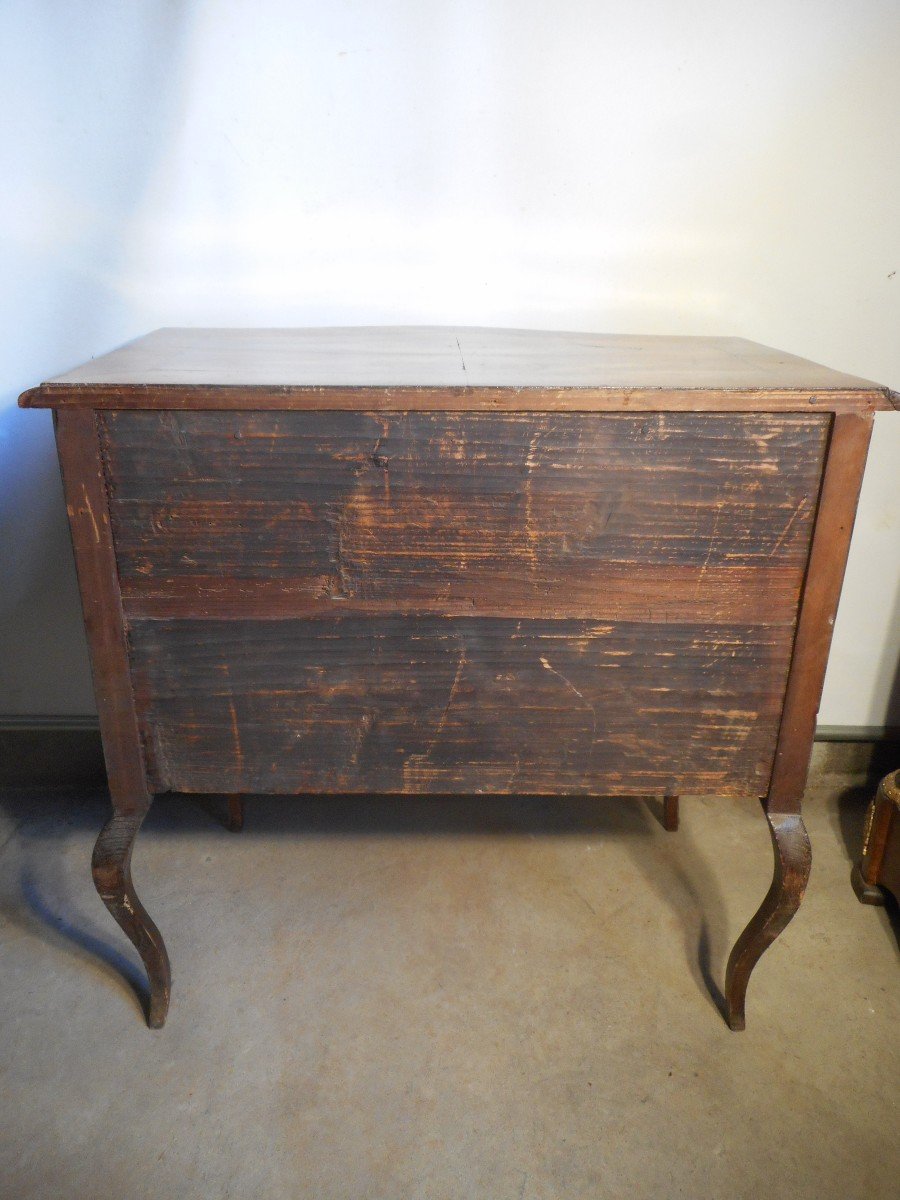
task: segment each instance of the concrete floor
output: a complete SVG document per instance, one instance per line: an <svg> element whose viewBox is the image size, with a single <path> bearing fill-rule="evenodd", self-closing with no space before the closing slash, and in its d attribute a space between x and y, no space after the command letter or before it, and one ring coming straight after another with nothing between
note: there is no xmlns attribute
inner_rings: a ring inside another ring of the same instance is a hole
<svg viewBox="0 0 900 1200"><path fill-rule="evenodd" d="M687 798L679 834L664 834L653 803L513 800L250 800L244 834L231 835L194 799L160 799L138 841L134 867L139 892L165 935L174 967L173 1004L166 1029L151 1033L141 1019L139 962L92 890L87 861L107 804L101 795L7 793L0 798L0 988L0 1194L5 1199L228 1197L421 1198L727 1197L895 1200L900 1194L900 998L896 912L861 907L847 882L869 793L856 777L834 773L821 746L805 808L815 856L812 883L800 914L757 969L750 986L745 1034L729 1033L716 1006L729 946L768 888L772 856L762 816L754 804Z"/></svg>

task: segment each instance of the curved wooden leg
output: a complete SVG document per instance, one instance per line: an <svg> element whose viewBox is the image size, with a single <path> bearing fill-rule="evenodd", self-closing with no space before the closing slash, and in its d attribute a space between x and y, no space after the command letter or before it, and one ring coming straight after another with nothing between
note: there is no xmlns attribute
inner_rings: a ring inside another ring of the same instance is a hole
<svg viewBox="0 0 900 1200"><path fill-rule="evenodd" d="M775 865L773 882L759 909L735 944L727 964L725 992L728 1025L733 1030L745 1029L745 995L750 975L760 957L789 923L800 905L808 881L811 864L811 846L804 823L799 813L778 813L766 812L775 855Z"/></svg>
<svg viewBox="0 0 900 1200"><path fill-rule="evenodd" d="M228 813L226 825L229 831L234 832L241 832L244 822L244 808L243 799L239 796L229 796L227 800L228 806Z"/></svg>
<svg viewBox="0 0 900 1200"><path fill-rule="evenodd" d="M673 832L677 831L679 826L679 797L676 795L665 795L663 798L663 825L665 830Z"/></svg>
<svg viewBox="0 0 900 1200"><path fill-rule="evenodd" d="M97 890L109 911L139 952L147 971L150 987L150 998L147 1019L150 1028L161 1028L165 1021L170 1000L171 978L169 959L160 933L138 898L131 879L131 858L135 838L150 805L139 809L116 810L99 835L93 852L92 873Z"/></svg>

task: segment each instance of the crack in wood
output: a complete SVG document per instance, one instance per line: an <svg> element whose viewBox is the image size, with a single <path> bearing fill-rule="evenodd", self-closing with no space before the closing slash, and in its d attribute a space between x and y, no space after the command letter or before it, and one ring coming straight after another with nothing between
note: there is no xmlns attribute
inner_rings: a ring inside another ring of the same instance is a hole
<svg viewBox="0 0 900 1200"><path fill-rule="evenodd" d="M594 707L579 689L561 672L554 668L545 656L541 655L540 661L544 668L559 678L575 695L579 697L586 709L591 712L594 738L596 737L597 729L597 716Z"/></svg>

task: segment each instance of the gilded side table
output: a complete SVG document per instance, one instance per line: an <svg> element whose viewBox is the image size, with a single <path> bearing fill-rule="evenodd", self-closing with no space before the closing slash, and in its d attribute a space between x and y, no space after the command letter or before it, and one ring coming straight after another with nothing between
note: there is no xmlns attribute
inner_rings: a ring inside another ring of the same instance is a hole
<svg viewBox="0 0 900 1200"><path fill-rule="evenodd" d="M807 882L811 850L800 812L822 682L874 412L892 407L887 389L739 339L613 336L476 329L387 328L299 330L160 330L24 394L23 406L53 408L114 812L94 849L93 872L101 897L140 953L150 977L149 1024L162 1026L169 1006L170 968L162 938L135 893L129 869L133 841L156 792L221 792L235 799L248 793L498 793L665 797L666 825L677 826L677 796L686 793L760 797L776 857L772 888L731 953L725 987L730 1027L743 1028L745 992L753 966L795 913Z"/></svg>

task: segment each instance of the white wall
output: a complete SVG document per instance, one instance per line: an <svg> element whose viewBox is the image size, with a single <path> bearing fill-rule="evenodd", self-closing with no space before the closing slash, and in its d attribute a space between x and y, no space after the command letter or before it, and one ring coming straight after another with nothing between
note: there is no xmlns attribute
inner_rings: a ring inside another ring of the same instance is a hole
<svg viewBox="0 0 900 1200"><path fill-rule="evenodd" d="M2 303L0 713L88 713L93 704L48 414L15 410L17 391L161 324L469 323L620 331L740 334L900 388L900 154L900 7L895 0L634 0L629 4L581 0L417 0L132 2L7 0L0 16ZM900 719L895 683L900 655L900 529L896 491L900 419L880 418L822 712L826 724L872 726Z"/></svg>

